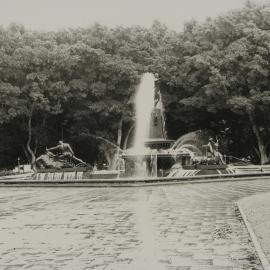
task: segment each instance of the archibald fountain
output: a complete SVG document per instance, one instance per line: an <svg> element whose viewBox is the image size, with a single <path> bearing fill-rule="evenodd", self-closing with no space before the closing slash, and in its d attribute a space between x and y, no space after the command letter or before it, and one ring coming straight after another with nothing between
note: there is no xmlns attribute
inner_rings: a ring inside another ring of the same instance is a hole
<svg viewBox="0 0 270 270"><path fill-rule="evenodd" d="M145 73L137 92L135 103L136 107L136 127L135 138L133 147L125 151L122 156L125 162L125 170L123 175L126 177L180 177L187 174L192 175L205 173L212 174L219 172L228 173L227 167L222 160L222 156L217 150L215 155L210 153L209 144L209 136L205 132L199 131L189 133L181 137L176 141L168 139L165 126L165 121L164 112L161 94L155 86L155 78L153 74Z"/></svg>
<svg viewBox="0 0 270 270"><path fill-rule="evenodd" d="M225 164L223 157L218 150L218 142L214 142L207 132L197 131L186 134L175 141L168 139L165 126L165 120L161 94L155 86L155 79L154 75L150 73L146 73L142 77L140 84L137 91L135 100L136 116L136 126L133 146L127 150L123 151L119 157L121 166L117 171L94 171L83 163L82 161L78 163L84 167L68 166L68 168L60 162L52 163L48 162L55 157L50 152L45 155L41 156L38 160L39 167L38 172L35 176L35 180L73 180L90 179L141 178L145 179L162 177L177 178L199 175L220 175L241 173L241 168ZM52 165L58 163L57 167Z"/></svg>
<svg viewBox="0 0 270 270"><path fill-rule="evenodd" d="M125 168L124 177L152 177L163 176L163 173L171 167L174 162L174 157L169 153L169 149L174 141L167 139L161 96L155 87L155 77L149 73L145 73L137 92L135 101L136 111L136 124L134 144L133 147L125 151L122 156L125 162Z"/></svg>

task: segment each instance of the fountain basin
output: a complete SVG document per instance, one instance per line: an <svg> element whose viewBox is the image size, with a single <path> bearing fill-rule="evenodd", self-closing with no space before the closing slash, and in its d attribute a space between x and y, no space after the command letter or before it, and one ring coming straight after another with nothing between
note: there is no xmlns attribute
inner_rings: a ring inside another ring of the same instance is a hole
<svg viewBox="0 0 270 270"><path fill-rule="evenodd" d="M69 180L73 180L94 179L114 179L118 177L119 177L120 171L116 170L108 170L92 171L85 167L86 168L69 168L58 170L54 169L50 169L38 170L37 173L33 174L33 178L34 180L43 181L50 181Z"/></svg>
<svg viewBox="0 0 270 270"><path fill-rule="evenodd" d="M182 184L205 183L214 182L247 181L254 181L260 179L265 179L270 181L270 166L267 171L261 172L253 172L237 174L218 175L201 175L193 176L171 177L142 178L128 178L106 179L101 179L63 180L46 180L40 181L34 180L31 177L23 179L16 178L7 180L5 179L0 179L0 187L107 187L132 187L154 185L161 185Z"/></svg>

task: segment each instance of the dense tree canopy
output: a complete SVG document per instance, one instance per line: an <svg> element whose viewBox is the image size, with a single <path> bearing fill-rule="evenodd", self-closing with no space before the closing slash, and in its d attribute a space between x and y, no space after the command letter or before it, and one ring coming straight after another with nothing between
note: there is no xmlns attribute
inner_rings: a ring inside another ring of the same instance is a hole
<svg viewBox="0 0 270 270"><path fill-rule="evenodd" d="M270 146L270 6L258 6L248 2L243 9L230 12L213 19L209 18L203 24L192 21L185 25L183 32L179 33L170 30L164 25L157 21L149 28L136 26L108 28L97 24L91 27L52 32L39 32L26 30L23 26L14 24L6 28L0 27L0 168L13 167L18 156L25 162L34 163L36 156L44 152L46 146L54 145L61 138L70 143L79 157L90 163L106 161L111 167L115 166L115 153L128 145L134 125L134 113L133 98L142 73L148 71L158 74L157 86L161 91L165 105L166 123L169 136L174 139L187 132L202 129L210 130L222 138L221 142L225 153L234 156L251 156L254 162L264 163L269 161Z"/></svg>

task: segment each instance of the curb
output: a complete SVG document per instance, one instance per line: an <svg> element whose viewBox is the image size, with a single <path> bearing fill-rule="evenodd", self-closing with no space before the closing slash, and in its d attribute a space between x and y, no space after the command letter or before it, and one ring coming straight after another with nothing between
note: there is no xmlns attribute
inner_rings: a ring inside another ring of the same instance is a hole
<svg viewBox="0 0 270 270"><path fill-rule="evenodd" d="M117 179L108 180L106 179L100 179L96 180L92 179L78 180L45 180L43 181L30 179L20 180L0 180L0 188L3 187L60 187L103 187L107 188L114 187L139 187L148 186L171 185L178 185L211 183L234 182L247 181L266 180L270 181L270 175L252 176L246 176L242 175L241 177L237 177L233 176L224 178L219 177L213 178L212 176L208 178L205 177L199 178L174 179L170 178L166 179L166 178L159 180L160 179L137 180L132 180L128 181L124 179L123 180Z"/></svg>
<svg viewBox="0 0 270 270"><path fill-rule="evenodd" d="M260 260L264 270L270 270L270 265L268 260L264 252L256 235L253 229L244 212L239 202L236 202L236 204L243 220L246 227L250 236L256 251L258 256Z"/></svg>

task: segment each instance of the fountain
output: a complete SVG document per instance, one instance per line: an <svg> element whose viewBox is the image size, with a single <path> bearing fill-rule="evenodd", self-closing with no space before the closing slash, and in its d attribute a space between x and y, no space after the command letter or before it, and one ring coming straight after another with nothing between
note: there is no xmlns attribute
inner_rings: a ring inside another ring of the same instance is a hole
<svg viewBox="0 0 270 270"><path fill-rule="evenodd" d="M221 160L211 154L209 148L209 132L197 131L186 134L181 137L176 141L168 139L165 127L165 120L161 94L155 86L155 77L151 73L147 73L143 76L136 95L136 127L134 145L121 154L125 162L125 170L121 177L137 177L141 178L154 177L175 177L190 176L206 174L229 174L233 172L226 164L221 164Z"/></svg>
<svg viewBox="0 0 270 270"><path fill-rule="evenodd" d="M133 147L125 151L121 156L125 161L125 170L123 176L126 177L150 177L167 176L168 171L175 161L174 160L175 157L168 151L174 142L174 140L167 139L162 101L160 92L155 88L155 78L153 74L147 73L143 76L137 92L135 101L136 109L136 123L135 138Z"/></svg>
<svg viewBox="0 0 270 270"><path fill-rule="evenodd" d="M136 94L135 102L136 112L136 127L135 131L134 150L138 152L141 151L145 151L145 142L148 138L150 130L151 115L153 110L155 106L155 85L154 81L155 81L154 75L150 73L145 73L142 78Z"/></svg>
<svg viewBox="0 0 270 270"><path fill-rule="evenodd" d="M78 164L84 167L71 166L66 167L70 163L59 160L54 160L55 155L51 154L43 155L38 159L41 166L46 165L46 169L41 167L35 177L36 180L44 181L79 180L104 179L146 179L150 178L154 179L158 177L179 178L187 176L208 175L219 175L243 173L250 173L251 171L262 170L262 168L252 167L238 167L225 164L222 159L222 155L218 151L218 147L214 152L210 150L209 132L195 131L184 135L175 141L167 138L163 105L160 91L156 88L154 75L150 73L145 73L142 78L137 90L135 98L135 106L136 112L135 117L136 125L133 146L119 154L119 160L122 167L117 170L112 171L106 170L94 170L83 162ZM82 160L76 158L77 162ZM270 171L270 167L265 169Z"/></svg>
<svg viewBox="0 0 270 270"><path fill-rule="evenodd" d="M175 141L167 138L165 126L165 120L161 94L155 86L155 78L153 74L149 73L145 73L142 78L135 97L136 119L136 126L133 146L125 151L120 156L122 162L125 166L117 171L93 171L86 167L78 167L66 168L55 162L59 168L41 168L36 176L36 180L77 180L81 179L114 178L138 177L143 178L164 176L168 175L172 166L178 158L190 160L190 153L186 151L181 151L176 153L171 150L171 147ZM39 158L41 164L48 163L51 167L53 162L50 163L46 154L44 158Z"/></svg>

